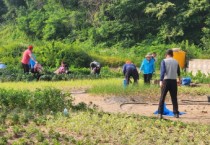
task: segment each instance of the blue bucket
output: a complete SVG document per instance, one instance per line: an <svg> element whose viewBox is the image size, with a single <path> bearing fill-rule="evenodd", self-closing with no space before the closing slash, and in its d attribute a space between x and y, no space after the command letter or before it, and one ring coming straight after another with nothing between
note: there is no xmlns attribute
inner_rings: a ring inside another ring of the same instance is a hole
<svg viewBox="0 0 210 145"><path fill-rule="evenodd" d="M127 82L125 78L123 81L123 86L126 87L127 87Z"/></svg>

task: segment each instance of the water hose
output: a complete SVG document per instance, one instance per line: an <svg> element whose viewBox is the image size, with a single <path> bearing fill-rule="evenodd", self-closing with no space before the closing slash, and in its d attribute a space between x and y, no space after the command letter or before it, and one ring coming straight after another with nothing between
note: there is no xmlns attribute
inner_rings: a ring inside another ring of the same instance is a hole
<svg viewBox="0 0 210 145"><path fill-rule="evenodd" d="M178 103L178 105L210 105L210 102L206 101L201 101L187 100L182 100L180 101L184 103ZM122 106L130 104L136 105L137 104L142 104L146 105L144 104L148 105L150 103L140 102L125 102L120 104L120 108L122 108ZM159 103L151 103L151 105L159 105ZM171 102L170 104L166 104L169 105L173 105Z"/></svg>
<svg viewBox="0 0 210 145"><path fill-rule="evenodd" d="M120 108L122 108L123 105L134 104L144 104L148 105L148 103L138 102L125 102L120 104Z"/></svg>

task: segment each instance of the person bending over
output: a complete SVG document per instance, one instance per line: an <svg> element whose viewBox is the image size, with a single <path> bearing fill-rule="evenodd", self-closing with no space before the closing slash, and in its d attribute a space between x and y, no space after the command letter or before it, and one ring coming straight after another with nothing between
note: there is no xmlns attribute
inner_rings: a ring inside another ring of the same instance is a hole
<svg viewBox="0 0 210 145"><path fill-rule="evenodd" d="M94 61L90 63L91 73L94 74L99 75L100 73L101 67L99 62L95 61Z"/></svg>
<svg viewBox="0 0 210 145"><path fill-rule="evenodd" d="M130 82L130 77L133 77L134 81L134 83L136 83L137 84L139 79L139 75L135 65L132 63L130 62L132 61L126 61L126 64L124 64L123 69L123 73L125 77L127 86Z"/></svg>

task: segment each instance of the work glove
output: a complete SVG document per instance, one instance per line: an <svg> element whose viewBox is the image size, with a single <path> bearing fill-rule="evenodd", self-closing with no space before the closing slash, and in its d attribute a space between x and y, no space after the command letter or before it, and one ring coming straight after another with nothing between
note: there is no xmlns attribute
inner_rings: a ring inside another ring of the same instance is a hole
<svg viewBox="0 0 210 145"><path fill-rule="evenodd" d="M163 85L163 82L161 80L159 83L160 87L164 86Z"/></svg>

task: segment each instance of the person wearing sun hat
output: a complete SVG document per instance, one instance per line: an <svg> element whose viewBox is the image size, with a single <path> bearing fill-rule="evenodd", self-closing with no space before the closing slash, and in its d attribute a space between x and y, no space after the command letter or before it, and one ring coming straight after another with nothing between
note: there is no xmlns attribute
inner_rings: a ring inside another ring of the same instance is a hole
<svg viewBox="0 0 210 145"><path fill-rule="evenodd" d="M31 58L35 63L38 63L34 57L32 55L33 47L34 46L30 45L28 47L28 49L27 49L23 52L22 59L21 61L24 72L25 73L29 73L29 67L30 69L29 64Z"/></svg>
<svg viewBox="0 0 210 145"><path fill-rule="evenodd" d="M130 77L133 77L135 85L136 84L138 83L139 75L135 65L129 60L127 60L123 66L123 73L125 77L126 82L127 86L130 82Z"/></svg>
<svg viewBox="0 0 210 145"><path fill-rule="evenodd" d="M150 59L152 58L152 55L149 53L148 53L143 60L140 67L140 72L144 73L143 74L144 79L144 83L149 84L152 77L153 72L154 74L155 68L154 60Z"/></svg>

